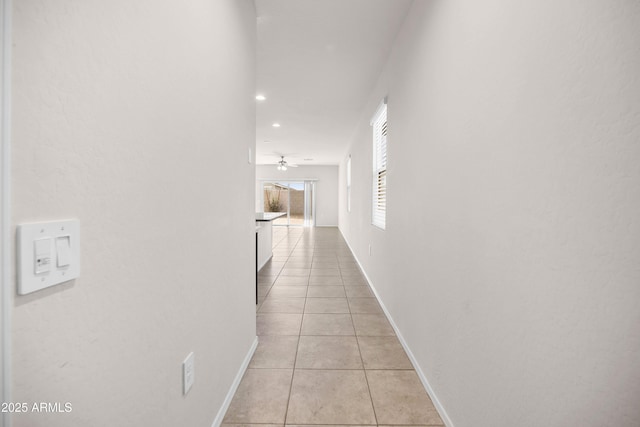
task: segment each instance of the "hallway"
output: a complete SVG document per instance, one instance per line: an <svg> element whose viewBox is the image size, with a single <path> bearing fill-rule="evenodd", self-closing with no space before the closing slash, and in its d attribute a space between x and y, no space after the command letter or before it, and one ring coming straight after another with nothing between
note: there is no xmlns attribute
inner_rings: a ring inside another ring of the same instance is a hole
<svg viewBox="0 0 640 427"><path fill-rule="evenodd" d="M443 425L402 347L337 228L275 228L274 233L274 257L260 273L259 280L260 303L257 314L258 347L224 419L224 425L242 424L307 425Z"/></svg>
<svg viewBox="0 0 640 427"><path fill-rule="evenodd" d="M346 426L559 427L640 427L640 41L640 1L383 0L10 1L0 0L0 94L0 393L3 403L48 404L73 411L7 411L0 414L0 427L221 427ZM265 210L264 183L313 182L306 205L317 229L277 228L272 242L256 245L256 214ZM274 247L274 256L256 280L256 255ZM68 230L50 226L71 219L80 229L73 239Z"/></svg>

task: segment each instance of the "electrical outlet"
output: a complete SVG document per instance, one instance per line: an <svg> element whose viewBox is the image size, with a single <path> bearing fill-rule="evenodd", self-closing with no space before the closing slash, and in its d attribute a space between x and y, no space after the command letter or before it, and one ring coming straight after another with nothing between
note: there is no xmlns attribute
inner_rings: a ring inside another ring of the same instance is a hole
<svg viewBox="0 0 640 427"><path fill-rule="evenodd" d="M186 395L191 388L193 384L195 379L194 364L194 354L192 351L186 358L183 362L183 394Z"/></svg>

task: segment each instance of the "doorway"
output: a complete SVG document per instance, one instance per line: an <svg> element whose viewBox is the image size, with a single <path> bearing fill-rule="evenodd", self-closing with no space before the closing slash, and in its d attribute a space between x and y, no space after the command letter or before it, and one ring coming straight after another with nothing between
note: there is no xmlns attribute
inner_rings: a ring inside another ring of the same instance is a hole
<svg viewBox="0 0 640 427"><path fill-rule="evenodd" d="M315 181L306 180L304 181L262 181L261 204L265 212L282 212L287 214L273 221L273 226L288 226L311 227L315 226Z"/></svg>

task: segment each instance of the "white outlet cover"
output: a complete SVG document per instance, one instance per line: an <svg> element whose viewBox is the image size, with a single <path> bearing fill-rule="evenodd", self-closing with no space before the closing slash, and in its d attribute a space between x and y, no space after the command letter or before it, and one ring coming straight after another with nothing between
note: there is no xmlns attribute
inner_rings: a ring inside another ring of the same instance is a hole
<svg viewBox="0 0 640 427"><path fill-rule="evenodd" d="M186 395L189 391L193 385L195 380L194 361L194 354L192 351L185 359L183 362L183 394Z"/></svg>

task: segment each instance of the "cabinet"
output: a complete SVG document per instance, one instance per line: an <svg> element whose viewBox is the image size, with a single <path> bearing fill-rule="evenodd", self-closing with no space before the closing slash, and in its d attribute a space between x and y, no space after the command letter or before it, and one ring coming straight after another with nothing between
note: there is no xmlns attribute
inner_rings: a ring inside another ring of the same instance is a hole
<svg viewBox="0 0 640 427"><path fill-rule="evenodd" d="M257 270L259 271L269 260L272 256L272 228L273 226L271 221L256 221L257 241Z"/></svg>

